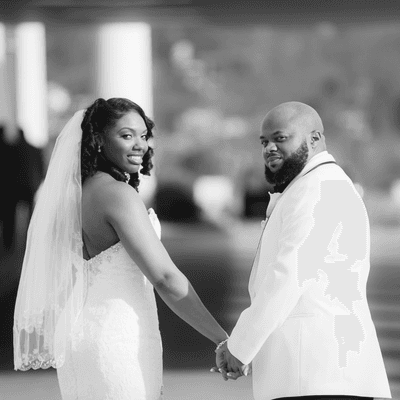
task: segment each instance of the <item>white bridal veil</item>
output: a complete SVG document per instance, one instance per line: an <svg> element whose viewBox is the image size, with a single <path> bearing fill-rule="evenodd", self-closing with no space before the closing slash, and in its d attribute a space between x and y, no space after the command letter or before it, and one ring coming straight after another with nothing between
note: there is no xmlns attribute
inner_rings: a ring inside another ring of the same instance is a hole
<svg viewBox="0 0 400 400"><path fill-rule="evenodd" d="M80 333L81 325L79 315L85 297L85 275L82 251L81 186L81 162L80 158L82 133L81 124L85 110L79 110L68 122L57 139L40 193L29 225L26 248L18 291L14 315L14 369L24 370L62 366L72 337L80 337L72 334Z"/></svg>

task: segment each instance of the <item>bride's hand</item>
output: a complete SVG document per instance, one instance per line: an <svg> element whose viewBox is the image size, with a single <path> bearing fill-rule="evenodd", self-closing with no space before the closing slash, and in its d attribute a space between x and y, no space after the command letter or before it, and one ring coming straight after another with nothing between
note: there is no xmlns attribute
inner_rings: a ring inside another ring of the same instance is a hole
<svg viewBox="0 0 400 400"><path fill-rule="evenodd" d="M222 376L225 381L230 380L228 379L235 380L242 376L246 376L251 373L251 362L247 365L242 364L238 359L231 354L227 346L226 341L222 343L217 347L216 351L216 367L211 368L210 372L219 372Z"/></svg>

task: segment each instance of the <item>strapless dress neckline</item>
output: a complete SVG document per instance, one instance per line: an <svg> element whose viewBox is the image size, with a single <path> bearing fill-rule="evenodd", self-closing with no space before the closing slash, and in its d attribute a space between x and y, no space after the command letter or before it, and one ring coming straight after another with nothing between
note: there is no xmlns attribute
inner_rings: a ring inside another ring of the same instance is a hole
<svg viewBox="0 0 400 400"><path fill-rule="evenodd" d="M105 256L105 254L106 254L112 251L114 252L119 250L119 249L123 247L121 241L119 241L99 253L89 259L84 259L84 263L91 263Z"/></svg>

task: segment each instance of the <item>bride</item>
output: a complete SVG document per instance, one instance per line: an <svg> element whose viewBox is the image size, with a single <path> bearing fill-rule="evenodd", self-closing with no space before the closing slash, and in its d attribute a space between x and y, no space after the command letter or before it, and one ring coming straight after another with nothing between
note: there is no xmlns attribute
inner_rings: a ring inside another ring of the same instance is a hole
<svg viewBox="0 0 400 400"><path fill-rule="evenodd" d="M53 367L57 369L57 375L63 400L132 400L157 400L162 398L162 348L154 292L154 288L166 304L181 318L217 345L227 340L227 334L204 306L188 280L174 264L160 240L160 225L153 210L147 211L138 193L139 173L150 175L153 151L147 142L152 136L153 122L147 117L140 106L125 98L112 98L107 100L97 99L89 108L76 112L57 139L45 179L29 227L27 244L14 315L14 362L16 371Z"/></svg>

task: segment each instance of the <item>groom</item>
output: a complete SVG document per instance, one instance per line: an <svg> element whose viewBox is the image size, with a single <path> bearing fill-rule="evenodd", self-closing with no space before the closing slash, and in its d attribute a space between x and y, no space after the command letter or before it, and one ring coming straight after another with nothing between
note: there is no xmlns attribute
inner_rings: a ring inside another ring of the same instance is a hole
<svg viewBox="0 0 400 400"><path fill-rule="evenodd" d="M254 399L261 400L296 397L312 399L373 398L390 398L391 396L383 359L366 297L366 285L370 267L370 236L368 216L362 200L352 182L326 150L323 125L318 113L308 105L296 101L281 104L268 112L262 124L261 136L266 180L274 186L274 193L268 206L267 217L253 264L249 284L251 305L242 312L228 340L217 349L216 363L225 379L234 379L252 369Z"/></svg>

